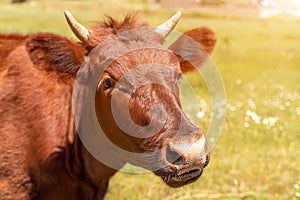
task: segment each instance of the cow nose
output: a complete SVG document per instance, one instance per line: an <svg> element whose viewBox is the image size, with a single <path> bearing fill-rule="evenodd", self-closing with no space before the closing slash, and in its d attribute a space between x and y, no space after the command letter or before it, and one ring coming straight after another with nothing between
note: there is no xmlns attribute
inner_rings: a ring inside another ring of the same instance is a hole
<svg viewBox="0 0 300 200"><path fill-rule="evenodd" d="M174 141L169 142L166 148L166 158L169 163L176 166L192 165L201 167L202 168L206 167L209 161L209 155L206 138L205 137L202 133L200 139L198 134L192 141L184 138L180 138L174 139Z"/></svg>

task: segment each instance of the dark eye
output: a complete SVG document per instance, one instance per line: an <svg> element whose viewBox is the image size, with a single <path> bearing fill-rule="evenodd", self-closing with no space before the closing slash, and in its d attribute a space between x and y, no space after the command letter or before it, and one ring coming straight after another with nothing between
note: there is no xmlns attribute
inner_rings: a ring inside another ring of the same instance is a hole
<svg viewBox="0 0 300 200"><path fill-rule="evenodd" d="M113 80L110 78L105 78L103 82L104 89L108 89L114 86L114 80Z"/></svg>

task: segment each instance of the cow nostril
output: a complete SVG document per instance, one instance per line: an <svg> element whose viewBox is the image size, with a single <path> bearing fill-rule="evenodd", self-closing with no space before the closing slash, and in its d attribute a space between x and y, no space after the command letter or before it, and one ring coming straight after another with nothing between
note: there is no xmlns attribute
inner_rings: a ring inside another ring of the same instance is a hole
<svg viewBox="0 0 300 200"><path fill-rule="evenodd" d="M168 162L174 165L183 165L185 164L185 160L180 153L179 153L175 151L171 150L170 146L167 146L166 151L166 157Z"/></svg>
<svg viewBox="0 0 300 200"><path fill-rule="evenodd" d="M209 164L210 158L209 153L207 156L206 154L206 159L204 164L203 167L204 168Z"/></svg>

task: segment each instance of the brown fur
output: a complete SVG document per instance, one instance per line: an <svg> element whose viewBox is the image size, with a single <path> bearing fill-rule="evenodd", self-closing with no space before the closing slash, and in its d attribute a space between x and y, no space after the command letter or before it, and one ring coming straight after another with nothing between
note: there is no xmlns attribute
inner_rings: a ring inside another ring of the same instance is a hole
<svg viewBox="0 0 300 200"><path fill-rule="evenodd" d="M59 75L66 74L71 75L75 75L80 66L83 61L86 50L79 45L67 39L54 34L46 33L42 33L30 36L26 43L26 47L29 54L31 60L36 67L48 71L55 71Z"/></svg>
<svg viewBox="0 0 300 200"><path fill-rule="evenodd" d="M97 45L101 43L111 36L118 33L128 30L130 30L143 27L150 27L145 23L138 23L136 19L136 14L132 14L134 15L126 15L122 21L118 21L113 18L109 16L107 16L104 20L100 22L96 25L92 27L89 27L93 34L92 34L88 43L87 44L83 44L86 48L90 50L97 46Z"/></svg>
<svg viewBox="0 0 300 200"><path fill-rule="evenodd" d="M30 35L0 35L0 138L0 195L1 199L27 200L31 199L48 200L54 199L59 200L72 199L99 200L104 198L110 177L117 171L97 161L86 149L81 142L74 127L71 109L72 90L76 73L85 59L95 47L114 34L139 27L144 27L150 30L148 25L136 23L131 17L126 17L123 22L118 22L110 18L106 21L92 28L94 34L89 43L81 45L58 35L49 33L42 33ZM168 107L167 113L171 116L165 129L175 129L177 117L182 113L179 100L175 95L168 96L169 90L154 86L139 89L131 103L133 118L138 124L147 124L148 113L150 104L159 102ZM110 117L111 113L109 105L110 99L105 97L101 86L96 93L96 106L99 123L104 123L106 132L112 141L125 149L124 144L120 144L120 137L124 139L129 150L138 152L152 150L166 143L173 135L169 133L164 135L161 133L153 138L141 141L131 137L123 136ZM154 50L149 50L149 52L143 51L126 55L117 62L112 64L106 72L110 76L119 76L135 65L161 60L161 63L174 68L178 62L177 57L169 51L160 53ZM160 46L164 39L156 33L150 31L149 35L136 36L137 44L143 46L152 42ZM203 36L198 37L199 29L186 34L193 38L196 34L196 41L204 44L210 53L215 40L209 31L209 37ZM176 54L180 54L180 43L176 45ZM161 79L169 79L162 75ZM204 134L198 133L199 138ZM185 67L180 70L186 71ZM179 74L180 69L176 69ZM190 124L187 119L186 124Z"/></svg>
<svg viewBox="0 0 300 200"><path fill-rule="evenodd" d="M196 28L188 31L183 34L176 42L171 45L170 49L174 52L180 55L180 59L182 71L186 72L189 71L193 71L198 67L204 64L208 57L212 52L214 48L216 42L216 38L214 32L211 30L207 28L203 27L199 28ZM195 52L193 53L190 52Z"/></svg>

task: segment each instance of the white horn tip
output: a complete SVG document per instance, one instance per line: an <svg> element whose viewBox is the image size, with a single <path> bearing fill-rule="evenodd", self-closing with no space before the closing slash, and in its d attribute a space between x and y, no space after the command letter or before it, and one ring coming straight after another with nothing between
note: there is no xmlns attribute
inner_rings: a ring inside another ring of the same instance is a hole
<svg viewBox="0 0 300 200"><path fill-rule="evenodd" d="M66 10L65 9L64 14L67 20L72 19L70 18L74 18L70 11Z"/></svg>
<svg viewBox="0 0 300 200"><path fill-rule="evenodd" d="M166 37L174 28L175 26L178 22L182 14L182 11L177 11L171 18L162 24L158 26L157 25L156 32L157 32L161 34Z"/></svg>
<svg viewBox="0 0 300 200"><path fill-rule="evenodd" d="M73 16L68 10L65 10L64 13L66 19L74 34L82 41L87 41L89 36L89 32L87 28L84 27L84 26L77 22L77 21Z"/></svg>
<svg viewBox="0 0 300 200"><path fill-rule="evenodd" d="M182 14L182 11L178 11L171 17L170 21L173 23L170 25L175 26L176 25L180 18Z"/></svg>
<svg viewBox="0 0 300 200"><path fill-rule="evenodd" d="M67 10L64 11L65 16L68 15L70 15L70 12Z"/></svg>
<svg viewBox="0 0 300 200"><path fill-rule="evenodd" d="M180 18L182 14L182 11L177 11L175 14L177 18Z"/></svg>

